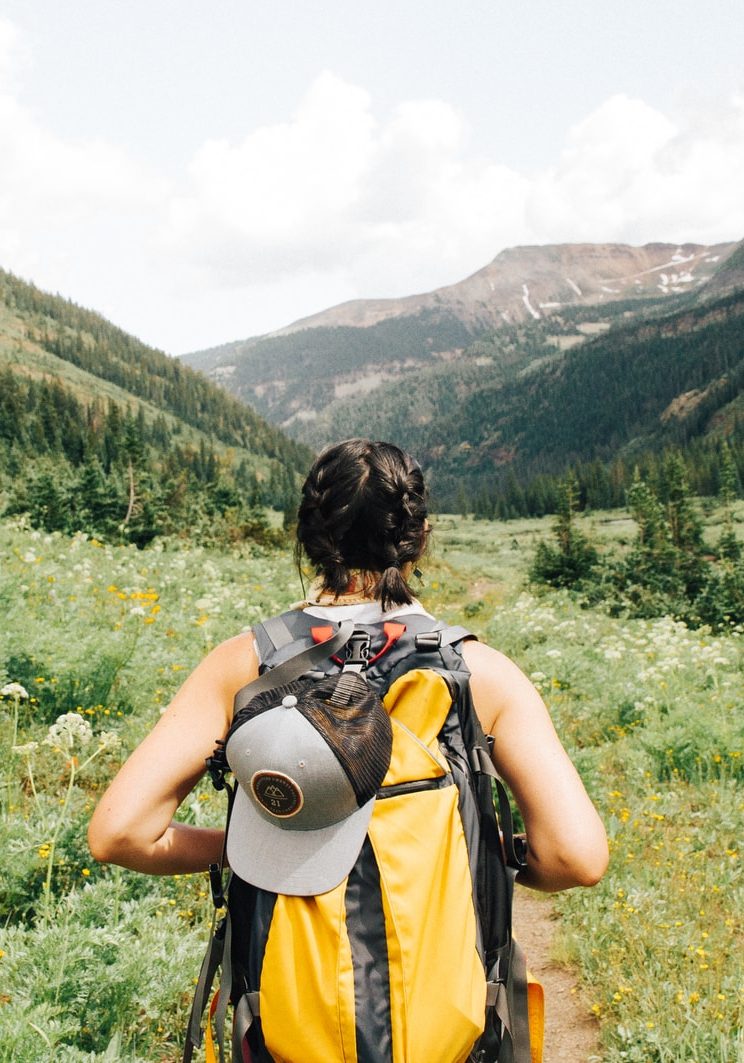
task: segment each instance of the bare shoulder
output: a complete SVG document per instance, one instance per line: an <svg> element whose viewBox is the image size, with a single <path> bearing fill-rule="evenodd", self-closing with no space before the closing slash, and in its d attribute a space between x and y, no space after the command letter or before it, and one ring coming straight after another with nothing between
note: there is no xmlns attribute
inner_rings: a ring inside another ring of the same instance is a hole
<svg viewBox="0 0 744 1063"><path fill-rule="evenodd" d="M193 674L201 670L215 678L220 684L237 689L257 677L259 665L253 633L246 631L227 639L215 646L202 661Z"/></svg>
<svg viewBox="0 0 744 1063"><path fill-rule="evenodd" d="M544 705L535 687L515 662L501 652L483 643L472 640L463 645L463 658L471 673L471 687L476 708L485 732L492 732L498 721L512 711L518 709L522 711L531 707L544 711Z"/></svg>
<svg viewBox="0 0 744 1063"><path fill-rule="evenodd" d="M462 649L463 656L472 674L483 671L492 674L509 673L513 670L519 671L517 665L503 653L484 643L471 638L463 644Z"/></svg>
<svg viewBox="0 0 744 1063"><path fill-rule="evenodd" d="M229 727L232 717L233 697L239 689L257 677L259 665L252 633L244 632L230 638L217 645L201 661L191 673L170 704L165 716L192 717L209 711L214 718L222 717L224 727Z"/></svg>

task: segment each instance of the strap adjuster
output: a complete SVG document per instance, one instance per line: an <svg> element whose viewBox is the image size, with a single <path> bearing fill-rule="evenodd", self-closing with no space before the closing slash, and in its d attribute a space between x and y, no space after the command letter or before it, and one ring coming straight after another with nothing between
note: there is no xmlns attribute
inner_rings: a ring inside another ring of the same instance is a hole
<svg viewBox="0 0 744 1063"><path fill-rule="evenodd" d="M209 872L210 888L213 902L216 909L220 909L225 907L226 901L223 888L222 870L219 864L215 863L211 863L208 870Z"/></svg>
<svg viewBox="0 0 744 1063"><path fill-rule="evenodd" d="M417 650L421 652L432 652L440 649L442 636L441 631L422 632L415 636L415 645Z"/></svg>

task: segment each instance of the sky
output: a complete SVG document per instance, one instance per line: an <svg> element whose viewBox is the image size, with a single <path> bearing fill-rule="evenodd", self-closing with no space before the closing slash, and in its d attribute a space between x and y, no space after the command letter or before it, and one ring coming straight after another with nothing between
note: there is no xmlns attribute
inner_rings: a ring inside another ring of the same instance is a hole
<svg viewBox="0 0 744 1063"><path fill-rule="evenodd" d="M378 0L373 4L285 0L0 0L0 267L97 311L147 343L176 354L265 333L348 299L402 296L457 282L482 267L508 246L564 242L720 242L744 238L744 21L739 0L519 0Z"/></svg>

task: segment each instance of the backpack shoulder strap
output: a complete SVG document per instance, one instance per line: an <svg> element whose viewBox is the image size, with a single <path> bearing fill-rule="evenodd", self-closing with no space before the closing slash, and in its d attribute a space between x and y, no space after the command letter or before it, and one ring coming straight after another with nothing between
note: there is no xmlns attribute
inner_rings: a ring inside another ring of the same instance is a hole
<svg viewBox="0 0 744 1063"><path fill-rule="evenodd" d="M450 672L468 672L460 651L462 642L475 637L468 629L460 626L451 626L441 621L434 621L428 616L417 613L399 615L394 619L405 626L405 631L395 644L370 670L367 677L385 688L406 672L418 668L429 668Z"/></svg>
<svg viewBox="0 0 744 1063"><path fill-rule="evenodd" d="M281 614L256 623L251 628L257 647L259 659L262 665L268 662L279 663L303 647L292 645L309 639L310 625L302 610L292 609Z"/></svg>
<svg viewBox="0 0 744 1063"><path fill-rule="evenodd" d="M325 660L346 644L354 634L354 624L350 621L343 621L334 635L328 641L299 650L269 671L265 671L257 678L240 689L236 694L234 700L234 716L257 694L285 685L300 677L314 666ZM297 643L293 639L288 645L295 647Z"/></svg>

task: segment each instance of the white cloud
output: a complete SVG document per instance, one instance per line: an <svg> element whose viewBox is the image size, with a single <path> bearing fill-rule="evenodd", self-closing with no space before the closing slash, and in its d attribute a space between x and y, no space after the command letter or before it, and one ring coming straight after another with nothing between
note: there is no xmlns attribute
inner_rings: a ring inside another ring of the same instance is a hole
<svg viewBox="0 0 744 1063"><path fill-rule="evenodd" d="M738 97L672 117L623 94L608 99L568 130L560 157L539 173L523 173L475 153L464 116L443 100L406 101L381 116L370 93L328 71L317 77L287 121L246 131L242 137L210 140L197 147L186 170L166 177L135 158L124 143L63 139L19 103L8 82L23 50L10 24L0 19L0 264L107 314L142 337L176 351L268 330L347 298L402 295L457 281L512 244L577 241L726 240L744 236L744 98Z"/></svg>
<svg viewBox="0 0 744 1063"><path fill-rule="evenodd" d="M531 227L541 240L610 240L642 242L658 239L712 242L741 237L744 230L744 100L736 96L712 110L682 117L675 123L641 101L615 95L570 131L560 161L535 180L528 199L526 215Z"/></svg>
<svg viewBox="0 0 744 1063"><path fill-rule="evenodd" d="M0 16L0 89L3 85L8 88L16 83L19 75L30 63L31 57L30 52L16 26L8 19Z"/></svg>
<svg viewBox="0 0 744 1063"><path fill-rule="evenodd" d="M373 148L375 122L368 93L325 72L315 81L290 122L254 130L236 145L224 140L207 142L197 151L190 165L184 191L172 200L162 235L163 247L193 257L229 284L248 279L257 281L332 265L347 254L353 237L350 226L358 193Z"/></svg>

